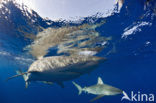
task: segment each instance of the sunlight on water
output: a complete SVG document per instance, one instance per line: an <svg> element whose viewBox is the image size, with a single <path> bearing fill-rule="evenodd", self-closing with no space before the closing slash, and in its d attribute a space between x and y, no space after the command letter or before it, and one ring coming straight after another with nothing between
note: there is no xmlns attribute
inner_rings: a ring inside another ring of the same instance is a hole
<svg viewBox="0 0 156 103"><path fill-rule="evenodd" d="M104 48L101 44L104 42L111 40L111 37L107 37L101 36L100 35L95 29L105 23L102 23L98 24L85 24L78 26L71 26L55 28L49 28L37 34L37 35L32 44L28 46L30 48L30 52L34 57L38 58L42 58L48 53L48 49L50 48L57 47L58 51L57 52L58 54L63 53L69 53L70 55L75 54L77 54L82 51L94 51L98 52ZM102 46L99 46L100 45Z"/></svg>

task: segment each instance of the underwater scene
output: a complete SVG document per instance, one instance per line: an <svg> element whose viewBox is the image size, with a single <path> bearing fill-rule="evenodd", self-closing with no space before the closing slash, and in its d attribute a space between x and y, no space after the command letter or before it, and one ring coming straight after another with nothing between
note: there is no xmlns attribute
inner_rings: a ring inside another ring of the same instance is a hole
<svg viewBox="0 0 156 103"><path fill-rule="evenodd" d="M156 102L156 40L156 0L89 0L82 0L78 1L74 0L45 0L44 2L41 0L0 0L0 103L92 103L151 103ZM49 17L45 17L46 11L48 11L48 13ZM32 5L37 8L40 4L40 9L35 9ZM66 7L69 10L66 12Z"/></svg>

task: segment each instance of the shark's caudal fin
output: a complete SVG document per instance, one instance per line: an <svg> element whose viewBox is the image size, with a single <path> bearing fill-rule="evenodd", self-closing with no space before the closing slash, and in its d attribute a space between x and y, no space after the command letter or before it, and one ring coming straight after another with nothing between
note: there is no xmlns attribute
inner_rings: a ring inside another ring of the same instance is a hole
<svg viewBox="0 0 156 103"><path fill-rule="evenodd" d="M25 82L25 88L28 88L29 83L27 81L27 74L28 72L23 73L21 72L23 71L19 70L15 72L19 75L22 75Z"/></svg>
<svg viewBox="0 0 156 103"><path fill-rule="evenodd" d="M28 86L28 82L26 82L26 80L27 76L25 75L29 72L23 72L23 74L21 70L16 71L16 73L18 74L8 78L7 81L14 78L21 76L23 76L24 79L26 83L26 89Z"/></svg>
<svg viewBox="0 0 156 103"><path fill-rule="evenodd" d="M27 71L26 73L22 73L22 71L21 70L17 70L16 72L18 75L22 75L25 82L27 77L27 75L26 77Z"/></svg>
<svg viewBox="0 0 156 103"><path fill-rule="evenodd" d="M19 76L22 76L28 73L26 72L22 73L21 73L8 78L6 81L10 80L11 79L15 78Z"/></svg>
<svg viewBox="0 0 156 103"><path fill-rule="evenodd" d="M79 91L78 95L79 93L79 96L82 92L82 89L79 85L74 82L72 82L77 88Z"/></svg>

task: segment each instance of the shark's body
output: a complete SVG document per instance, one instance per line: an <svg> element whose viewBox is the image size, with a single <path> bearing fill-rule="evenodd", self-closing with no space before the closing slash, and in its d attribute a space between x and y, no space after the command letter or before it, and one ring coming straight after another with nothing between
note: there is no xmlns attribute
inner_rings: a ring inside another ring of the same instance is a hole
<svg viewBox="0 0 156 103"><path fill-rule="evenodd" d="M62 82L69 80L71 80L78 77L82 75L90 72L94 69L96 68L96 67L100 62L105 60L106 59L94 56L87 56L89 57L83 56L55 56L51 57L46 57L42 59L40 59L31 64L31 65L27 72L23 73L22 72L18 72L19 75L17 75L10 78L16 77L22 75L23 75L24 79L26 83L26 87L29 85L27 84L33 81L41 81L45 83L51 84L52 83L56 83L63 87L63 83Z"/></svg>
<svg viewBox="0 0 156 103"><path fill-rule="evenodd" d="M72 83L78 88L79 92L79 96L82 92L93 94L98 96L94 98L91 100L91 102L96 100L104 96L109 96L113 95L122 94L123 92L123 91L117 88L111 86L103 83L102 79L99 77L98 79L98 83L95 85L87 87L82 88L77 84L74 82Z"/></svg>

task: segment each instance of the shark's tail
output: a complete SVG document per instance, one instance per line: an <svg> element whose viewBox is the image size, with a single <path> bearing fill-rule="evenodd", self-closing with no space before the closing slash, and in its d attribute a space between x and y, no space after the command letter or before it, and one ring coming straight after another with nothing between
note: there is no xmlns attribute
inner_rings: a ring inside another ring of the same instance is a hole
<svg viewBox="0 0 156 103"><path fill-rule="evenodd" d="M80 87L82 86L80 86L74 82L72 82L77 88L79 91L78 95L79 93L79 96L82 92L84 90Z"/></svg>
<svg viewBox="0 0 156 103"><path fill-rule="evenodd" d="M25 88L28 88L29 83L27 81L27 77L28 79L27 74L29 72L24 73L23 74L21 70L19 70L15 72L19 75L22 75L25 82Z"/></svg>
<svg viewBox="0 0 156 103"><path fill-rule="evenodd" d="M26 83L26 89L28 86L27 77L27 73L29 72L22 72L21 70L17 70L16 73L18 74L8 78L7 81L14 78L21 76L23 76L24 80Z"/></svg>
<svg viewBox="0 0 156 103"><path fill-rule="evenodd" d="M22 73L22 71L20 70L18 70L16 71L17 75L22 75L25 82L27 79L27 71L26 73Z"/></svg>
<svg viewBox="0 0 156 103"><path fill-rule="evenodd" d="M16 70L17 73L18 74L11 77L7 78L6 82L7 81L11 79L15 78L19 76L23 76L27 74L27 72L21 73L23 72L17 71Z"/></svg>

